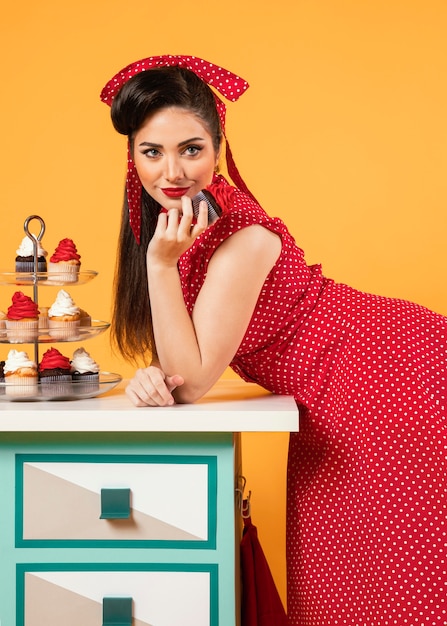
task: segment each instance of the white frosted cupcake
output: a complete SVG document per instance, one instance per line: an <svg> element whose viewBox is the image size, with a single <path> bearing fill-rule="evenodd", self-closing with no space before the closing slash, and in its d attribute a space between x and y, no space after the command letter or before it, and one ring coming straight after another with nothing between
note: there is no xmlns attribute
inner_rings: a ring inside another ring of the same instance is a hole
<svg viewBox="0 0 447 626"><path fill-rule="evenodd" d="M87 351L82 347L75 350L71 363L72 379L74 384L73 386L76 393L89 393L99 388L99 366Z"/></svg>
<svg viewBox="0 0 447 626"><path fill-rule="evenodd" d="M29 358L26 352L22 351L10 350L4 365L4 369L5 391L6 395L15 396L19 398L33 396L37 394L38 388L38 372L36 363Z"/></svg>
<svg viewBox="0 0 447 626"><path fill-rule="evenodd" d="M78 336L78 331L80 324L80 308L74 302L70 295L65 290L61 289L58 293L55 301L52 306L48 309L48 322L49 334L56 339L71 339Z"/></svg>
<svg viewBox="0 0 447 626"><path fill-rule="evenodd" d="M32 239L27 236L25 236L16 252L15 267L17 273L22 273L34 272L34 247ZM37 272L47 272L47 263L46 258L48 253L42 246L40 241L37 241L37 251L38 259Z"/></svg>

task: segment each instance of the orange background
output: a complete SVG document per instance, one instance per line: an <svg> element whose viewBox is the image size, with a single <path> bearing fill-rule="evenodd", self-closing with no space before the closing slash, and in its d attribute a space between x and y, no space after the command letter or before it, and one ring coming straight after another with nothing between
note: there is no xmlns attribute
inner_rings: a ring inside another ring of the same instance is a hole
<svg viewBox="0 0 447 626"><path fill-rule="evenodd" d="M268 212L284 218L311 263L322 262L326 275L366 291L414 300L447 315L446 273L447 57L447 3L443 0L278 0L274 3L232 0L217 5L208 0L157 2L142 0L79 0L72 2L23 0L3 6L0 28L1 132L0 204L1 208L0 269L12 269L16 250L23 236L23 223L28 214L42 215L48 227L43 242L50 255L61 238L70 237L77 243L84 269L96 269L100 275L89 284L70 291L76 302L98 319L109 320L115 254L125 168L125 139L112 131L108 108L98 100L101 87L114 73L129 62L155 54L193 54L222 65L247 79L252 86L239 102L228 106L227 130L241 174ZM244 436L244 471L252 494L253 518L280 590L285 598L285 479L287 435L253 434ZM108 333L85 345L103 368L130 376L133 370L110 352ZM7 309L13 290L5 286L0 293L0 310ZM40 304L50 305L57 293L51 288L40 293ZM5 358L8 348L3 345L0 358ZM77 346L70 343L67 355Z"/></svg>

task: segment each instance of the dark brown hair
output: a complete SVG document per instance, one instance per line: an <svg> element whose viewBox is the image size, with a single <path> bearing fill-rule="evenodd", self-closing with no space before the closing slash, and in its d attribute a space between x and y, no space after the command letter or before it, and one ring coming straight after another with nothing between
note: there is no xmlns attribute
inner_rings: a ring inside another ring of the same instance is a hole
<svg viewBox="0 0 447 626"><path fill-rule="evenodd" d="M130 226L126 193L124 198L118 246L114 287L114 303L112 317L112 340L124 358L132 362L144 361L149 352L155 356L156 350L153 335L146 266L146 251L155 229L160 208L159 204L143 189L141 204L141 229L140 246L136 241ZM136 133L151 115L165 108L174 106L186 109L198 117L212 137L214 147L217 155L221 143L222 133L213 93L206 83L189 70L175 66L158 68L142 72L125 83L114 99L111 109L111 116L114 127L120 133L128 136L131 149L133 151L133 141Z"/></svg>

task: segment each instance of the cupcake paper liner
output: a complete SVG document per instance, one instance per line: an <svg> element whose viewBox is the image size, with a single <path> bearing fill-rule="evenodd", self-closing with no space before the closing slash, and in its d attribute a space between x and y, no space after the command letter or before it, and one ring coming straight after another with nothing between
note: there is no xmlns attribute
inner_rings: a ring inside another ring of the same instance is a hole
<svg viewBox="0 0 447 626"><path fill-rule="evenodd" d="M72 376L73 378L73 389L75 393L80 394L86 394L91 393L99 389L99 373L87 373L83 374L74 372Z"/></svg>
<svg viewBox="0 0 447 626"><path fill-rule="evenodd" d="M76 337L78 336L78 330L80 326L80 320L70 321L54 321L50 318L48 322L49 335L57 339L64 339Z"/></svg>
<svg viewBox="0 0 447 626"><path fill-rule="evenodd" d="M47 316L39 316L39 321L38 319L39 325L39 329L47 329L49 326L49 320Z"/></svg>
<svg viewBox="0 0 447 626"><path fill-rule="evenodd" d="M59 263L54 263L48 262L48 281L63 283L77 282L80 266L61 262Z"/></svg>
<svg viewBox="0 0 447 626"><path fill-rule="evenodd" d="M37 372L35 377L26 377L13 374L5 377L5 391L6 395L18 397L28 397L36 395L38 390L38 383Z"/></svg>
<svg viewBox="0 0 447 626"><path fill-rule="evenodd" d="M38 320L24 321L6 320L6 335L10 343L24 343L34 341L38 335Z"/></svg>
<svg viewBox="0 0 447 626"><path fill-rule="evenodd" d="M15 269L17 273L34 273L34 260L29 261L16 261L15 265ZM47 265L46 261L39 261L38 259L37 272L47 272ZM33 280L33 277L29 277L29 280ZM25 278L21 277L23 280Z"/></svg>
<svg viewBox="0 0 447 626"><path fill-rule="evenodd" d="M41 391L43 396L50 397L71 396L73 391L71 373L66 375L52 376L46 376L41 379Z"/></svg>

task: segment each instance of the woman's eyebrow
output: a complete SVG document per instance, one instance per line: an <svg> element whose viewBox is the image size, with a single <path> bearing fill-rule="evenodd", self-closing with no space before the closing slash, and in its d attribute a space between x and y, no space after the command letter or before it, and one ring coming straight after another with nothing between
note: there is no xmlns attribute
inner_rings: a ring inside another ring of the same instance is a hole
<svg viewBox="0 0 447 626"><path fill-rule="evenodd" d="M159 144L145 141L138 144L140 146L145 146L155 148L161 148L163 144Z"/></svg>
<svg viewBox="0 0 447 626"><path fill-rule="evenodd" d="M204 141L206 140L202 137L196 136L198 137L195 137L189 138L183 141L179 142L178 147L181 147L189 144L196 141ZM164 146L161 144L147 141L143 141L137 145L142 146L154 148L161 148Z"/></svg>
<svg viewBox="0 0 447 626"><path fill-rule="evenodd" d="M204 141L206 140L202 137L193 137L179 143L178 146L180 147L196 141Z"/></svg>

